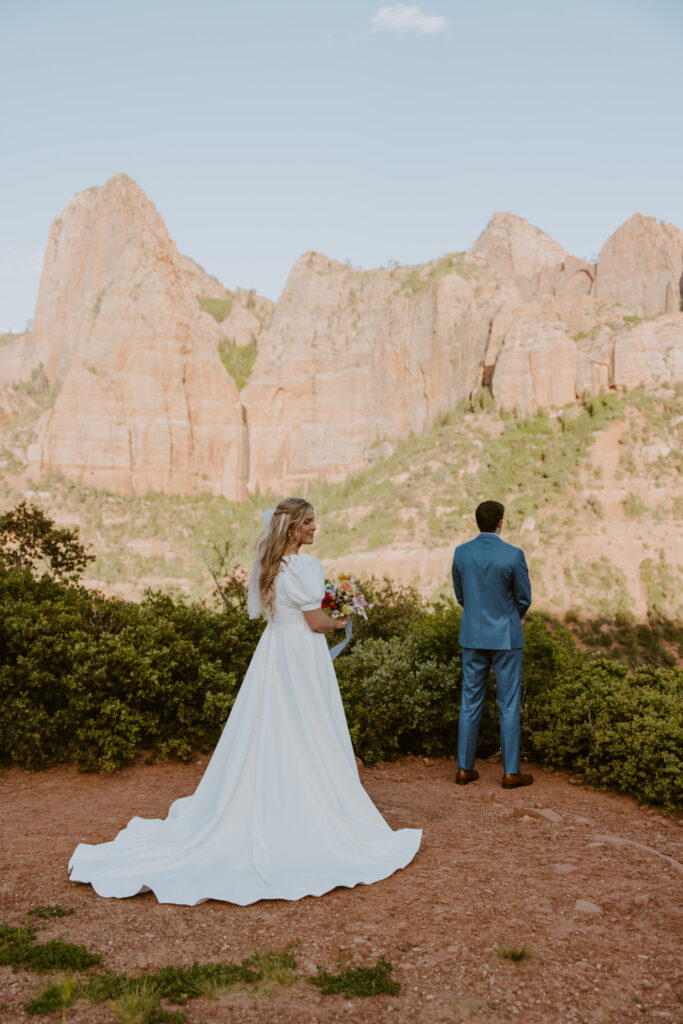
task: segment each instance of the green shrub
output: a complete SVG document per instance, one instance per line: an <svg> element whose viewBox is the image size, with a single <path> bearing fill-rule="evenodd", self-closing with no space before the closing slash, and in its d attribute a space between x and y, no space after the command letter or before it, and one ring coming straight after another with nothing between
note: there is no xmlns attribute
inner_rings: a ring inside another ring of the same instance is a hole
<svg viewBox="0 0 683 1024"><path fill-rule="evenodd" d="M495 402L491 391L489 387L480 386L470 399L470 410L474 412L491 410L494 406Z"/></svg>
<svg viewBox="0 0 683 1024"><path fill-rule="evenodd" d="M169 965L156 972L130 976L109 970L84 980L72 975L59 982L49 984L28 1003L26 1008L29 1014L42 1015L72 1006L76 1001L85 999L92 1004L108 1002L110 1007L121 1020L135 1019L142 1024L159 1024L164 1021L174 1021L180 1024L187 1019L181 1011L171 1012L161 1009L160 1000L165 999L177 1005L185 1005L191 1000L228 990L237 985L281 984L290 985L296 981L296 965L291 946L284 950L262 953L258 950L240 963L209 963L202 965L195 963L188 967Z"/></svg>
<svg viewBox="0 0 683 1024"><path fill-rule="evenodd" d="M683 804L683 774L681 770L681 751L683 747L681 708L683 673L668 669L642 668L629 675L625 666L611 661L583 659L550 682L547 690L529 703L527 724L532 754L545 762L582 773L597 785L631 793L643 801L660 803L671 808Z"/></svg>
<svg viewBox="0 0 683 1024"><path fill-rule="evenodd" d="M0 515L0 561L9 566L28 566L36 573L46 573L61 581L74 582L81 577L89 562L95 559L78 540L78 529L59 528L38 506L22 501L15 507Z"/></svg>
<svg viewBox="0 0 683 1024"><path fill-rule="evenodd" d="M335 974L324 970L320 965L317 969L317 975L308 979L313 984L317 986L323 995L341 994L348 999L355 997L368 997L382 994L397 995L400 991L400 984L391 978L393 968L391 962L381 955L373 966L344 967L341 955L339 961L339 971Z"/></svg>
<svg viewBox="0 0 683 1024"><path fill-rule="evenodd" d="M263 624L248 619L244 607L243 580L231 576L221 582L225 604L220 613L168 595L148 593L140 605L103 596L44 576L36 580L31 568L0 565L0 762L34 769L76 760L82 769L112 770L134 759L141 749L160 757L191 758L195 750L209 751L217 742L255 648ZM630 675L624 664L594 658L580 650L567 630L533 613L525 621L522 708L522 745L527 757L585 773L593 781L672 808L681 802L681 670L642 666ZM428 605L413 588L397 586L387 579L361 581L361 588L375 605L368 622L356 622L353 642L335 665L356 754L369 763L410 754L441 756L456 753L462 664L457 639L461 612L451 599ZM492 678L483 709L478 752L481 757L498 749L498 714ZM618 636L633 634L639 652L647 641L625 617ZM682 636L659 623L660 643L676 644ZM643 564L659 587L664 570L659 563Z"/></svg>
<svg viewBox="0 0 683 1024"><path fill-rule="evenodd" d="M76 999L77 983L70 980L66 982L50 983L35 997L28 1002L26 1009L29 1014L43 1016L60 1010L64 1010L72 1006Z"/></svg>
<svg viewBox="0 0 683 1024"><path fill-rule="evenodd" d="M36 929L33 925L17 926L0 925L0 965L11 966L15 971L23 969L41 973L63 970L83 970L100 963L102 958L99 953L90 953L83 944L76 945L57 938L44 943L36 942Z"/></svg>
<svg viewBox="0 0 683 1024"><path fill-rule="evenodd" d="M239 391L246 385L255 361L257 353L257 343L253 336L251 341L245 345L239 346L233 341L227 338L222 339L219 345L219 354L224 365L234 380Z"/></svg>
<svg viewBox="0 0 683 1024"><path fill-rule="evenodd" d="M58 904L52 905L38 906L29 910L28 914L35 917L46 920L57 917L61 917L70 916L74 914L73 908L67 909Z"/></svg>
<svg viewBox="0 0 683 1024"><path fill-rule="evenodd" d="M644 501L637 494L629 494L622 502L622 506L627 517L638 518L647 513L648 508Z"/></svg>
<svg viewBox="0 0 683 1024"><path fill-rule="evenodd" d="M462 611L453 599L435 601L420 617L416 617L408 625L417 647L417 655L419 659L433 659L441 663L449 664L460 661L461 649L458 640Z"/></svg>
<svg viewBox="0 0 683 1024"><path fill-rule="evenodd" d="M236 611L219 613L160 594L148 594L140 605L107 598L78 587L65 587L46 577L35 581L29 569L0 568L0 759L0 763L16 763L35 769L75 759L83 769L112 770L133 759L140 748L152 750L156 756L189 759L195 750L211 748L216 743L242 680L262 626Z"/></svg>
<svg viewBox="0 0 683 1024"><path fill-rule="evenodd" d="M367 621L359 618L353 622L354 637L358 640L373 639L385 639L396 636L403 636L410 630L429 616L429 606L414 586L396 583L386 576L381 581L374 578L359 581L360 588L373 608L369 613Z"/></svg>
<svg viewBox="0 0 683 1024"><path fill-rule="evenodd" d="M531 613L525 617L523 626L525 644L522 675L522 696L523 706L528 702L542 700L554 683L581 660L582 656L569 631L557 624L550 624L542 614Z"/></svg>
<svg viewBox="0 0 683 1024"><path fill-rule="evenodd" d="M337 672L354 748L362 759L370 763L409 754L447 754L453 752L453 731L457 726L457 701L455 666L439 664L436 660L418 660L415 642L410 639L394 637L388 640L367 640L357 645L350 654L337 662Z"/></svg>
<svg viewBox="0 0 683 1024"><path fill-rule="evenodd" d="M614 616L602 616L583 621L576 611L569 611L565 617L565 622L571 623L571 631L579 640L582 646L588 649L591 655L621 661L632 669L647 666L675 667L683 654L683 625L668 618L650 617L647 622L638 622L631 613L619 613Z"/></svg>
<svg viewBox="0 0 683 1024"><path fill-rule="evenodd" d="M640 565L640 577L647 590L648 610L649 617L658 622L683 618L683 572L674 564L666 561L662 551L657 561L651 558L644 559Z"/></svg>
<svg viewBox="0 0 683 1024"><path fill-rule="evenodd" d="M401 289L416 295L433 282L453 271L460 273L464 276L468 276L462 253L458 253L453 256L445 256L434 263L415 267L410 270L401 287Z"/></svg>
<svg viewBox="0 0 683 1024"><path fill-rule="evenodd" d="M198 300L199 305L202 310L210 315L219 323L226 319L230 312L234 301L234 296L230 295L224 299L219 299L208 297L200 297Z"/></svg>

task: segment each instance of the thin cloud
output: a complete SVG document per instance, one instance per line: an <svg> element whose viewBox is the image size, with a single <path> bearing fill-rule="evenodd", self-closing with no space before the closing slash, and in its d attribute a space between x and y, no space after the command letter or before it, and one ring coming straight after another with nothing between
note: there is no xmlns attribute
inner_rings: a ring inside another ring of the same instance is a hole
<svg viewBox="0 0 683 1024"><path fill-rule="evenodd" d="M369 33L375 33L385 31L406 34L412 33L421 36L435 35L447 29L449 24L448 19L441 15L426 15L418 5L396 4L382 7L375 13L370 22Z"/></svg>

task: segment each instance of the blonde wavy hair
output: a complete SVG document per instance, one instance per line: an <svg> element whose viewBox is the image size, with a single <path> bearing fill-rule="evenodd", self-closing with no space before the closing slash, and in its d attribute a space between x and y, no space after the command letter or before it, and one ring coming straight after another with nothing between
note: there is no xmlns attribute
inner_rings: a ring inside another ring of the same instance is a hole
<svg viewBox="0 0 683 1024"><path fill-rule="evenodd" d="M282 566L286 548L290 543L299 544L301 527L308 515L314 510L309 502L301 498L286 498L277 505L271 522L259 541L257 556L260 560L259 590L262 613L270 618L274 612L275 580Z"/></svg>

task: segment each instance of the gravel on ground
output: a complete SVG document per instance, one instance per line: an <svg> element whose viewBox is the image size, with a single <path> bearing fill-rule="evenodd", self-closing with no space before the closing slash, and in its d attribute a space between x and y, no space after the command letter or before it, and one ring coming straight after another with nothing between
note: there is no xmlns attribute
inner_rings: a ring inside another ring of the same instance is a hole
<svg viewBox="0 0 683 1024"><path fill-rule="evenodd" d="M519 1021L528 1024L580 1024L680 1020L683 1000L681 973L681 819L640 806L630 797L595 791L567 775L533 766L534 786L512 791L501 790L501 767L494 760L478 763L481 779L463 788L454 784L454 760L414 758L360 769L363 783L392 827L423 827L423 844L414 862L385 881L295 902L268 901L244 908L210 901L193 908L159 905L151 892L124 900L98 898L89 886L69 882L66 863L78 842L107 842L134 816L164 817L171 801L194 790L205 768L206 757L191 764L139 762L111 775L82 774L69 766L33 774L14 768L0 775L0 922L22 924L33 906L56 904L75 909L73 916L46 921L40 940L59 936L101 952L109 968L133 974L171 964L241 961L256 950L279 950L300 939L295 953L301 984L253 992L240 990L187 1003L187 1024L377 1022ZM334 970L341 949L348 965L372 964L382 954L391 961L401 994L349 999L324 995L303 980L320 966ZM0 1021L38 1020L25 1012L26 1003L45 983L45 977L0 966ZM66 1012L69 1023L113 1021L112 1008L80 1002ZM500 957L498 951L505 946L526 947L532 956L518 963Z"/></svg>

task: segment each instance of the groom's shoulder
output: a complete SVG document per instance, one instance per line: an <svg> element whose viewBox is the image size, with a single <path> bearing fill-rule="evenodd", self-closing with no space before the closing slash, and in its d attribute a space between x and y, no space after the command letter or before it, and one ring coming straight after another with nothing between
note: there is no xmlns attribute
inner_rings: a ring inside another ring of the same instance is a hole
<svg viewBox="0 0 683 1024"><path fill-rule="evenodd" d="M525 558L523 550L503 540L499 535L495 534L495 547L487 541L481 541L481 534L456 546L453 557L455 563L461 562L478 550L479 546L483 543L489 556L495 560L502 557L503 561L516 562Z"/></svg>
<svg viewBox="0 0 683 1024"><path fill-rule="evenodd" d="M524 552L522 548L511 544L499 538L500 541L506 550L506 552L510 557L515 559L524 558Z"/></svg>
<svg viewBox="0 0 683 1024"><path fill-rule="evenodd" d="M477 538L473 538L456 546L454 553L454 558L462 555L466 553L476 542Z"/></svg>

